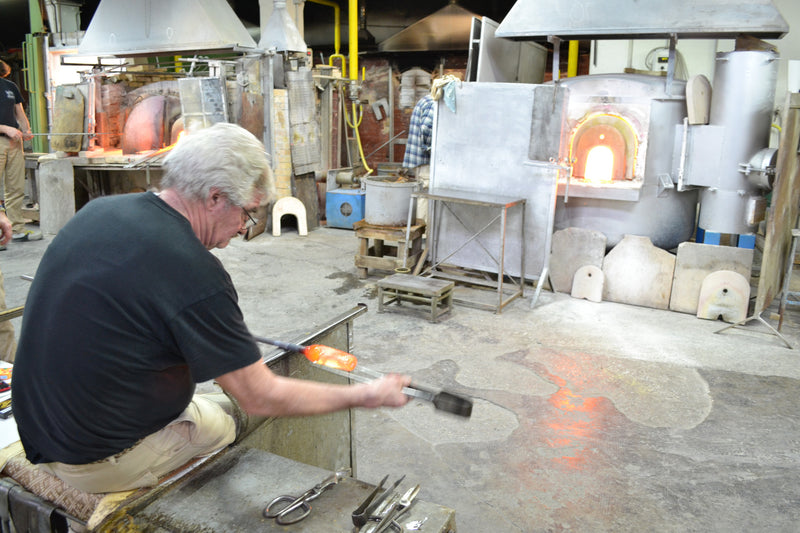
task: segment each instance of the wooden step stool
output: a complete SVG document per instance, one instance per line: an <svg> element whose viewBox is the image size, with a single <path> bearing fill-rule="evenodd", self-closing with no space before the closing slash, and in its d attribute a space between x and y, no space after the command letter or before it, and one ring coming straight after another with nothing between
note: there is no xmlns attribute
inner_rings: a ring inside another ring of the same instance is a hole
<svg viewBox="0 0 800 533"><path fill-rule="evenodd" d="M394 274L378 282L378 312L382 314L385 306L396 302L399 307L403 301L409 301L415 303L426 304L430 306L430 322L437 322L440 317L452 310L452 299L454 287L454 282L445 280L402 274ZM389 297L385 302L384 296Z"/></svg>
<svg viewBox="0 0 800 533"><path fill-rule="evenodd" d="M355 256L355 265L359 270L359 277L364 280L367 276L369 268L392 271L402 267L413 269L420 257L422 245L422 238L425 228L424 220L418 219L415 225L408 228L409 234L408 242L406 238L407 228L403 226L389 226L371 225L362 220L354 223L353 228L360 241L358 255ZM370 238L373 242L370 246Z"/></svg>

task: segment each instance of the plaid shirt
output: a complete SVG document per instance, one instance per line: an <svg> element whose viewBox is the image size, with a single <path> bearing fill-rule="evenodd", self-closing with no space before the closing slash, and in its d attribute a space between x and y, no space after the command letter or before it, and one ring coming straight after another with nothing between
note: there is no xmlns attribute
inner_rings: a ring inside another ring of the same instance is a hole
<svg viewBox="0 0 800 533"><path fill-rule="evenodd" d="M431 138L434 112L434 100L430 95L426 95L417 102L411 116L405 154L403 163L403 167L411 168L430 163Z"/></svg>

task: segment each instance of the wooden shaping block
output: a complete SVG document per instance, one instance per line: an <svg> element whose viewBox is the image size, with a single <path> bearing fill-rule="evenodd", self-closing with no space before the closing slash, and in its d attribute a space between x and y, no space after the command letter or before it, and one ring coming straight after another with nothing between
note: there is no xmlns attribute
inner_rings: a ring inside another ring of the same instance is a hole
<svg viewBox="0 0 800 533"><path fill-rule="evenodd" d="M686 96L689 124L696 125L703 125L708 124L709 120L712 91L711 85L708 79L703 75L695 75L688 80L686 86Z"/></svg>

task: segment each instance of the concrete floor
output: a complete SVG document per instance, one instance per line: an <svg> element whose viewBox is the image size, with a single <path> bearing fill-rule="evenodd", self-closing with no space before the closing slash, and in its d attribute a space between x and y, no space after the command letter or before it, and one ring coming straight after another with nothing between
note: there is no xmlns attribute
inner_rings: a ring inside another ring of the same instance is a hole
<svg viewBox="0 0 800 533"><path fill-rule="evenodd" d="M359 279L353 262L358 243L352 231L320 228L303 237L285 227L280 238L265 234L215 252L233 276L247 322L254 333L291 340L363 302L370 311L355 320L355 352L362 367L409 373L418 381L472 396L476 404L469 421L435 411L431 405L416 401L400 410L359 411L357 418L357 478L375 484L386 474L422 484L420 498L456 509L458 532L649 531L796 531L800 520L800 327L798 310L789 310L782 332L796 349L791 350L757 323L715 335L725 324L683 314L604 302L598 304L543 290L536 308L530 309L532 290L498 314L459 306L440 324L432 324L423 317L393 312L378 314L376 282L388 273L371 271L367 280ZM22 305L29 284L18 276L32 274L51 237L43 241L11 245L0 256L9 306Z"/></svg>

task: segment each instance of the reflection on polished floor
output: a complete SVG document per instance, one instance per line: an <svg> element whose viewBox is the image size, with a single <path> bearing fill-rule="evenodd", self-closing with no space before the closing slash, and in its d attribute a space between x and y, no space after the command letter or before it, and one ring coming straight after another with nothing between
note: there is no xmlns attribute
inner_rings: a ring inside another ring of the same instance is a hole
<svg viewBox="0 0 800 533"><path fill-rule="evenodd" d="M715 335L725 324L683 314L605 302L594 303L544 291L535 309L530 309L531 290L498 313L458 306L437 324L412 314L377 311L377 282L390 273L370 270L367 279L360 279L353 260L359 246L353 231L322 228L301 236L290 230L277 237L265 234L214 252L231 272L247 322L254 333L290 341L363 302L370 310L354 322L354 351L361 365L377 370L409 373L419 382L473 396L475 404L470 420L443 414L418 400L400 409L357 412L357 478L375 484L386 474L422 484L420 498L456 509L458 532L637 531L795 531L800 518L800 415L796 404L800 389L800 313L790 308L781 331L796 349L787 349L777 337L764 332L757 323ZM43 241L11 245L0 256L9 307L23 303L28 284L18 276L32 273L52 236Z"/></svg>

